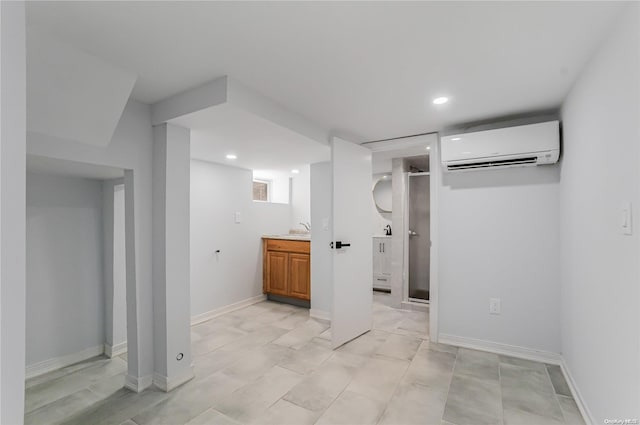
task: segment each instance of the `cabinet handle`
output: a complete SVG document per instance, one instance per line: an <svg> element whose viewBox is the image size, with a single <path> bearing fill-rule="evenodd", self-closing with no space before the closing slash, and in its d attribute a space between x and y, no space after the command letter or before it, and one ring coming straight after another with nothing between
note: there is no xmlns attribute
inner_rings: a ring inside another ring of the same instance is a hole
<svg viewBox="0 0 640 425"><path fill-rule="evenodd" d="M382 246L382 251L384 254L385 250L385 244L383 241Z"/></svg>

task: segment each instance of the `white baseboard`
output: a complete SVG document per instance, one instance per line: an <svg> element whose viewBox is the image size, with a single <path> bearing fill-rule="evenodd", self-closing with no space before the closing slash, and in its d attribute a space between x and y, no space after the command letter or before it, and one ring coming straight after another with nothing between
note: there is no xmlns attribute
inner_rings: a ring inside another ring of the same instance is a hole
<svg viewBox="0 0 640 425"><path fill-rule="evenodd" d="M560 366L563 373L566 381L571 391L573 398L576 403L581 414L586 424L587 425L592 425L597 423L595 419L584 400L571 374L570 370L567 365L564 358L562 358Z"/></svg>
<svg viewBox="0 0 640 425"><path fill-rule="evenodd" d="M88 348L79 352L70 354L63 356L50 359L27 366L25 372L25 378L27 379L44 374L51 371L63 368L82 361L86 360L104 353L104 345L99 345L97 346Z"/></svg>
<svg viewBox="0 0 640 425"><path fill-rule="evenodd" d="M529 360L550 364L561 365L561 356L560 354L518 346L459 336L444 334L440 333L438 340L439 343L488 352Z"/></svg>
<svg viewBox="0 0 640 425"><path fill-rule="evenodd" d="M137 393L139 393L148 388L152 386L153 382L153 375L149 375L141 377L137 377L130 375L126 375L125 380L125 387Z"/></svg>
<svg viewBox="0 0 640 425"><path fill-rule="evenodd" d="M309 316L314 319L331 323L331 314L328 312L322 310L314 309L310 309L309 312Z"/></svg>
<svg viewBox="0 0 640 425"><path fill-rule="evenodd" d="M200 314L191 317L191 326L196 325L204 322L216 317L248 306L266 300L266 295L263 294L258 296L253 297L225 306Z"/></svg>
<svg viewBox="0 0 640 425"><path fill-rule="evenodd" d="M191 366L185 369L173 377L169 378L158 373L154 373L153 378L153 384L157 387L163 391L168 392L172 390L194 378L194 368L193 363Z"/></svg>
<svg viewBox="0 0 640 425"><path fill-rule="evenodd" d="M107 357L112 358L123 354L127 352L127 343L125 340L124 342L114 345L113 346L105 343L104 346L104 353Z"/></svg>

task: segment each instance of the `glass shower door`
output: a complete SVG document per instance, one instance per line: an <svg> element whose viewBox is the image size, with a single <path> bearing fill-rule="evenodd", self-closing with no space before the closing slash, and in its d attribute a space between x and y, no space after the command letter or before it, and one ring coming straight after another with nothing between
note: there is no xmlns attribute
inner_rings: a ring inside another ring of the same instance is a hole
<svg viewBox="0 0 640 425"><path fill-rule="evenodd" d="M414 174L409 174L408 228L409 232L408 254L409 260L408 269L409 279L408 296L411 301L429 302L430 274L430 177L427 173Z"/></svg>

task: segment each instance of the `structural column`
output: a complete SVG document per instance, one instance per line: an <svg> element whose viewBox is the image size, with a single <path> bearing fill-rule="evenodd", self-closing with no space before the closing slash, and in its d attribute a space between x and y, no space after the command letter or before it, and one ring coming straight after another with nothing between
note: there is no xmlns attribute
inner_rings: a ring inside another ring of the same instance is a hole
<svg viewBox="0 0 640 425"><path fill-rule="evenodd" d="M153 292L154 314L154 385L168 392L193 377L190 336L190 130L166 123L154 127L153 165Z"/></svg>
<svg viewBox="0 0 640 425"><path fill-rule="evenodd" d="M0 3L0 94L1 98L0 105L0 424L22 424L24 419L25 339L25 267L26 177L26 72L25 7L24 2L4 2Z"/></svg>

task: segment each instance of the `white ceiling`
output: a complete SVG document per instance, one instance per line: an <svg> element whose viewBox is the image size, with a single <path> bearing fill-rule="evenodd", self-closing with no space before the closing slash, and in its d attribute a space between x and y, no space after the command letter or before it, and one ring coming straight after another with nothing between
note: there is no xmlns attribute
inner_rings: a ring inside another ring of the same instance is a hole
<svg viewBox="0 0 640 425"><path fill-rule="evenodd" d="M27 2L27 23L139 76L132 96L149 104L223 75L230 75L286 107L312 119L326 129L361 140L373 140L436 131L459 123L559 107L583 66L606 35L623 3L614 2L150 2ZM449 95L452 102L439 108L431 104L432 97Z"/></svg>
<svg viewBox="0 0 640 425"><path fill-rule="evenodd" d="M26 170L33 173L55 175L103 180L119 178L124 177L124 170L117 168L100 165L91 164L40 156L32 155L27 155L26 160Z"/></svg>
<svg viewBox="0 0 640 425"><path fill-rule="evenodd" d="M288 129L229 104L224 104L192 113L172 120L169 122L191 129L191 158L227 164L244 168L289 171L310 163L330 160L330 151L328 145L323 145ZM237 155L237 159L233 160L226 159L226 155L231 153Z"/></svg>

